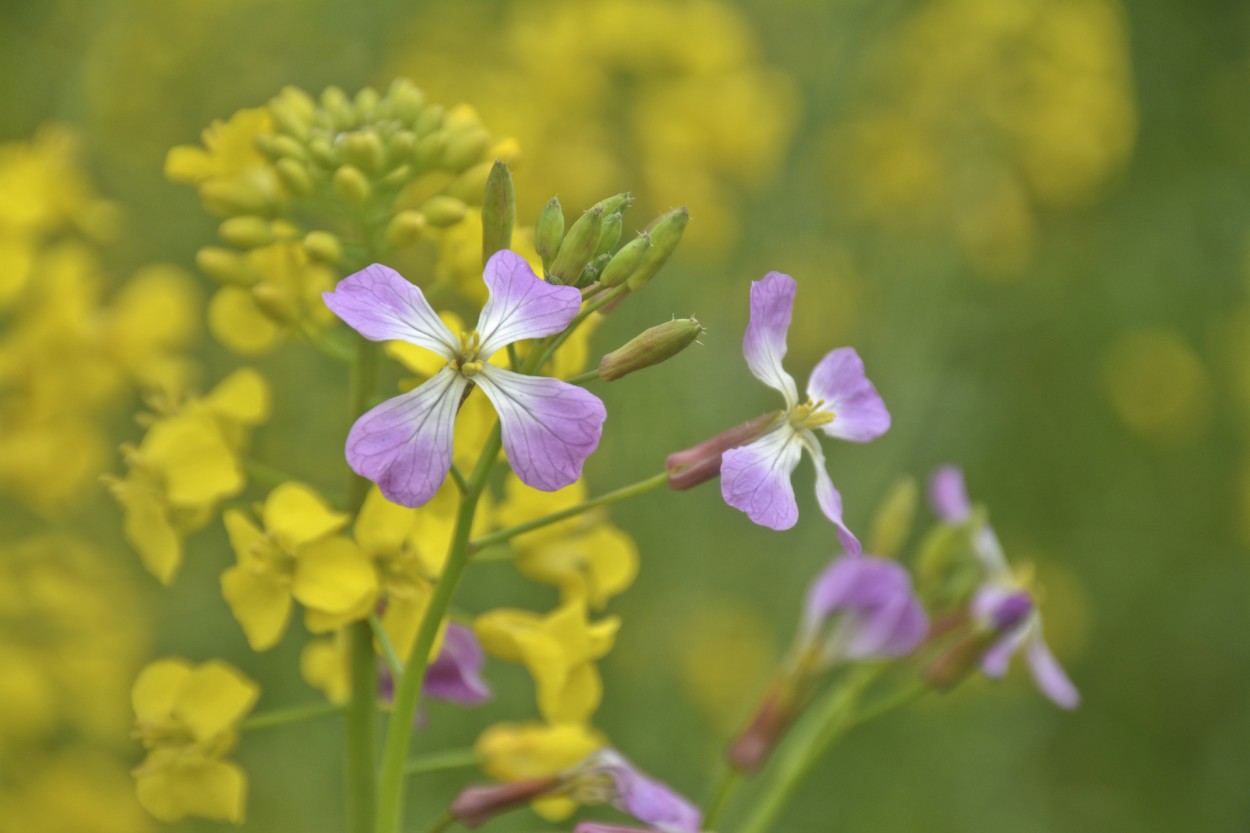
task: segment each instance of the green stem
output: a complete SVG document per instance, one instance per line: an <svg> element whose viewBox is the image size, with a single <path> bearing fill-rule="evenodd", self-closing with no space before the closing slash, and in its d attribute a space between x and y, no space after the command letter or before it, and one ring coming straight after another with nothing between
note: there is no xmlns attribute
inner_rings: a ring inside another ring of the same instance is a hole
<svg viewBox="0 0 1250 833"><path fill-rule="evenodd" d="M392 712L385 737L378 795L377 833L401 833L406 783L404 777L413 720L420 698L421 689L434 641L469 559L469 539L478 501L487 484L487 479L502 446L500 427L498 423L485 445L469 480L469 488L461 499L456 526L445 567L436 587L405 665L405 670L397 682Z"/></svg>
<svg viewBox="0 0 1250 833"><path fill-rule="evenodd" d="M402 673L403 665L381 621L376 613L371 613L368 620L372 634L379 644L382 650L382 654L393 679L397 679Z"/></svg>
<svg viewBox="0 0 1250 833"><path fill-rule="evenodd" d="M478 764L479 758L474 748L450 750L410 759L405 765L404 772L407 776L474 767Z"/></svg>
<svg viewBox="0 0 1250 833"><path fill-rule="evenodd" d="M582 385L588 382L593 381L599 378L599 369L595 368L565 380L568 384Z"/></svg>
<svg viewBox="0 0 1250 833"><path fill-rule="evenodd" d="M240 731L249 731L265 729L301 722L327 716L344 713L345 707L341 705L330 703L318 703L306 705L290 707L254 715L243 721L239 726Z"/></svg>
<svg viewBox="0 0 1250 833"><path fill-rule="evenodd" d="M732 767L724 766L709 804L705 819L702 826L709 830L714 830L726 807L743 780L743 775L741 771Z"/></svg>
<svg viewBox="0 0 1250 833"><path fill-rule="evenodd" d="M449 811L440 816L426 829L425 833L441 833L451 827L456 822L455 818Z"/></svg>
<svg viewBox="0 0 1250 833"><path fill-rule="evenodd" d="M368 833L373 829L377 784L377 675L372 630L368 621L357 621L348 627L349 638L351 694L346 721L346 764L348 817L353 833ZM349 380L349 418L355 420L367 409L376 385L378 358L378 344L361 339ZM370 482L349 471L348 508L353 513L358 512L368 493Z"/></svg>
<svg viewBox="0 0 1250 833"><path fill-rule="evenodd" d="M812 710L810 719L792 733L794 742L789 746L769 789L754 809L739 833L763 833L768 830L821 758L836 741L852 729L892 712L913 701L929 689L921 682L907 686L895 695L882 699L863 711L857 711L857 705L864 692L885 670L885 665L859 668L845 679L842 684L831 688Z"/></svg>
<svg viewBox="0 0 1250 833"><path fill-rule="evenodd" d="M578 515L597 507L620 502L663 486L668 482L668 472L663 472L652 477L588 500L561 511L485 535L468 543L471 554L493 545L505 542L515 537Z"/></svg>

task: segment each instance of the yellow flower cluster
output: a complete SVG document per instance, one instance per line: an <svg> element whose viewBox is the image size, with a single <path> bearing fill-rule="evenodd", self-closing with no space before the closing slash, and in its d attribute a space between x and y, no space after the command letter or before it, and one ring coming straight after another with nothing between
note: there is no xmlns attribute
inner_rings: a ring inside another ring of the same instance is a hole
<svg viewBox="0 0 1250 833"><path fill-rule="evenodd" d="M44 535L0 544L0 665L0 750L0 816L5 828L38 831L73 830L89 833L139 833L147 828L123 764L128 725L124 711L130 678L146 647L145 621L129 581L100 550L67 535Z"/></svg>
<svg viewBox="0 0 1250 833"><path fill-rule="evenodd" d="M1134 142L1136 123L1124 12L1117 0L1038 0L1004 3L994 0L942 0L917 7L894 33L870 51L851 125L839 124L830 137L829 154L837 186L864 219L893 228L938 230L952 236L981 275L993 278L1013 277L1030 259L1041 214L1081 207L1098 197L1127 161Z"/></svg>
<svg viewBox="0 0 1250 833"><path fill-rule="evenodd" d="M686 203L698 221L689 236L694 245L712 249L725 246L739 230L741 193L767 180L788 149L799 115L798 87L790 76L763 63L755 36L741 12L722 0L607 0L601 3L512 1L503 8L480 1L435 3L393 42L392 71L438 80L440 95L473 99L489 120L517 136L527 153L517 181L534 197L558 191L567 206L590 206L601 194L630 189L646 195L645 211L655 212ZM446 66L474 65L474 72L447 73ZM520 203L524 214L536 214L541 203Z"/></svg>
<svg viewBox="0 0 1250 833"><path fill-rule="evenodd" d="M271 350L284 336L300 336L321 344L323 332L333 318L321 301L321 293L331 288L338 276L385 256L389 261L407 253L418 241L434 240L462 223L472 204L479 203L491 161L516 155L514 142L495 142L471 108L463 105L448 109L427 102L424 93L405 80L396 80L383 96L368 87L351 99L338 87L327 88L317 100L297 88L287 87L265 107L240 110L225 122L215 122L203 133L201 146L176 146L167 156L165 170L169 180L195 185L206 209L223 218L218 231L224 246L202 248L196 258L201 271L221 285L210 303L209 326L215 337L234 352L250 356ZM384 224L376 229L351 218L380 217ZM325 210L336 203L352 210L346 213Z"/></svg>

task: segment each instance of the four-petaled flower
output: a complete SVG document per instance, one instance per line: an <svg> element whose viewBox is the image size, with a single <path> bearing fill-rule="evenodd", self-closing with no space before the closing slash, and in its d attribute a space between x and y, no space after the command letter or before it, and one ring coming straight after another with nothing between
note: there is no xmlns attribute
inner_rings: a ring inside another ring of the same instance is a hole
<svg viewBox="0 0 1250 833"><path fill-rule="evenodd" d="M521 256L506 250L495 253L487 263L483 275L490 294L474 331L455 336L430 306L420 290L391 269L376 263L346 278L323 296L328 307L364 337L376 341L404 341L432 351L447 361L444 367L416 389L382 403L359 418L349 432L345 449L348 464L360 475L376 482L387 499L405 506L420 506L432 498L448 474L452 461L454 420L468 386L478 386L499 413L504 448L513 471L528 485L551 492L579 479L584 461L596 449L607 413L601 401L584 389L552 378L529 376L490 364L490 356L513 342L553 335L565 329L581 309L581 292L573 286L553 286L539 279Z"/></svg>
<svg viewBox="0 0 1250 833"><path fill-rule="evenodd" d="M986 521L975 534L973 547L986 572L986 578L971 599L971 612L981 626L998 636L981 657L981 669L989 678L998 679L1005 675L1012 657L1023 646L1026 650L1026 660L1031 674L1039 690L1061 708L1073 709L1080 703L1079 693L1045 642L1041 615L1031 594L1010 568L999 541L990 524ZM967 494L962 471L956 466L944 466L935 472L930 481L930 499L936 514L946 522L964 524L972 515L972 506Z"/></svg>
<svg viewBox="0 0 1250 833"><path fill-rule="evenodd" d="M749 323L743 341L744 356L753 375L783 395L786 407L769 431L749 444L724 452L721 465L722 495L728 504L745 512L755 523L777 530L789 529L797 522L798 510L790 478L805 448L812 459L816 470L816 496L821 510L837 527L839 539L849 554L859 554L860 544L843 522L841 497L827 473L824 455L813 429L818 429L829 436L855 442L866 442L883 435L890 426L890 413L866 374L860 357L853 348L838 348L825 355L812 372L807 385L807 400L800 402L795 381L782 366L797 284L789 275L773 272L751 285Z"/></svg>

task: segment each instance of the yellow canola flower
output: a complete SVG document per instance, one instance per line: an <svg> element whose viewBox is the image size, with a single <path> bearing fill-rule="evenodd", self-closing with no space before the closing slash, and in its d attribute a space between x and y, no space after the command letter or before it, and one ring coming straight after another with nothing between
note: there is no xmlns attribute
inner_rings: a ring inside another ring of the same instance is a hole
<svg viewBox="0 0 1250 833"><path fill-rule="evenodd" d="M85 745L74 745L37 756L22 755L20 772L6 773L6 786L0 789L0 819L4 820L4 829L29 833L146 833L153 828L153 822L137 801L134 782L126 766L95 748Z"/></svg>
<svg viewBox="0 0 1250 833"><path fill-rule="evenodd" d="M179 146L170 150L165 163L165 175L170 181L197 185L202 201L210 211L222 215L267 210L281 197L280 183L268 160L258 148L257 138L274 134L274 123L267 108L249 108L238 111L226 121L215 120L202 134L202 146Z"/></svg>
<svg viewBox="0 0 1250 833"><path fill-rule="evenodd" d="M261 651L274 647L286 630L293 600L299 601L310 613L307 624L314 631L331 630L341 622L362 619L371 612L377 598L378 580L372 565L354 541L336 533L349 523L348 515L331 510L317 493L301 483L283 483L270 493L262 508L263 528L257 526L243 510L229 510L222 516L238 563L221 574L222 593L254 650Z"/></svg>
<svg viewBox="0 0 1250 833"><path fill-rule="evenodd" d="M498 781L509 782L553 776L575 765L609 743L604 735L590 726L578 724L552 725L530 722L526 723L499 723L489 728L478 737L474 747L484 773ZM538 799L530 805L541 816L550 821L560 821L571 816L578 806L571 798L557 796Z"/></svg>
<svg viewBox="0 0 1250 833"><path fill-rule="evenodd" d="M606 521L601 512L591 512L519 536L512 543L519 553L515 563L521 572L532 579L559 587L563 604L580 600L593 609L602 610L611 598L628 589L637 576L640 558L632 537ZM543 492L527 486L511 473L505 487L506 498L497 512L502 526L513 526L569 508L585 500L585 487L580 481L555 492Z"/></svg>
<svg viewBox="0 0 1250 833"><path fill-rule="evenodd" d="M183 557L182 541L186 534L208 524L218 502L241 491L246 481L238 458L247 438L248 429L268 418L270 406L268 385L256 371L245 368L234 372L202 399L190 399L180 404L165 403L166 414L155 418L138 447L122 446L128 469L126 477L108 479L110 490L124 511L123 532L147 568L163 584L173 581Z"/></svg>
<svg viewBox="0 0 1250 833"><path fill-rule="evenodd" d="M311 259L303 243L285 240L251 250L242 259L240 280L249 285L225 285L216 291L208 307L209 327L215 338L229 349L241 355L257 355L270 351L286 333L324 329L334 319L320 295L334 287L336 276L332 269Z"/></svg>
<svg viewBox="0 0 1250 833"><path fill-rule="evenodd" d="M476 620L475 631L485 651L501 659L524 664L535 681L539 710L547 721L557 724L577 724L586 722L597 708L602 696L602 680L594 663L610 651L620 624L619 617L608 617L593 623L588 621L585 602L575 601L564 605L546 616L515 609L501 609L485 613Z"/></svg>
<svg viewBox="0 0 1250 833"><path fill-rule="evenodd" d="M341 629L328 637L309 640L300 651L300 674L307 684L323 692L331 703L341 705L348 703L351 697L352 685L350 671L350 651L349 634L346 629Z"/></svg>
<svg viewBox="0 0 1250 833"><path fill-rule="evenodd" d="M168 823L191 815L241 823L245 812L246 775L238 765L224 759L237 743L237 727L259 698L259 688L235 668L217 660L194 666L182 659L165 659L146 665L133 686L132 699L136 717L135 735L149 751L143 763L134 771L140 804L153 816Z"/></svg>

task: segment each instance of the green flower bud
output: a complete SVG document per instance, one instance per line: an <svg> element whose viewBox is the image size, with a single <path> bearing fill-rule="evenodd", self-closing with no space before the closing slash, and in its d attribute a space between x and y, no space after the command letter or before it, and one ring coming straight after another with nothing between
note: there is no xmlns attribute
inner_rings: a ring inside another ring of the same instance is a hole
<svg viewBox="0 0 1250 833"><path fill-rule="evenodd" d="M337 168L339 163L338 156L330 140L324 137L318 137L311 140L308 146L309 154L314 161L323 167L329 169Z"/></svg>
<svg viewBox="0 0 1250 833"><path fill-rule="evenodd" d="M445 187L445 193L469 203L476 204L480 201L492 166L492 162L482 162L464 171Z"/></svg>
<svg viewBox="0 0 1250 833"><path fill-rule="evenodd" d="M397 78L392 83L386 95L385 101L390 107L391 115L398 120L405 124L411 124L417 117L424 106L425 98L421 90L407 79Z"/></svg>
<svg viewBox="0 0 1250 833"><path fill-rule="evenodd" d="M409 182L413 177L413 170L411 165L404 164L397 167L392 170L382 178L381 183L384 186L390 188L399 188Z"/></svg>
<svg viewBox="0 0 1250 833"><path fill-rule="evenodd" d="M293 158L284 158L277 161L275 168L279 178L282 183L293 195L303 197L310 195L314 189L314 184L306 166Z"/></svg>
<svg viewBox="0 0 1250 833"><path fill-rule="evenodd" d="M289 101L282 98L274 98L267 107L279 132L295 140L302 140L307 136L310 126L309 114L303 112Z"/></svg>
<svg viewBox="0 0 1250 833"><path fill-rule="evenodd" d="M445 114L445 108L440 105L434 105L423 110L419 113L413 124L412 131L420 138L439 130L443 125Z"/></svg>
<svg viewBox="0 0 1250 833"><path fill-rule="evenodd" d="M511 175L506 164L497 160L493 165L487 180L482 206L483 242L483 263L497 252L510 248L516 213L514 188Z"/></svg>
<svg viewBox="0 0 1250 833"><path fill-rule="evenodd" d="M893 558L898 556L911 533L919 496L919 491L915 478L908 476L897 481L877 508L872 520L867 541L867 551L881 557Z"/></svg>
<svg viewBox="0 0 1250 833"><path fill-rule="evenodd" d="M365 123L374 120L380 103L380 97L376 90L370 87L365 87L358 91L353 102L353 108L359 123Z"/></svg>
<svg viewBox="0 0 1250 833"><path fill-rule="evenodd" d="M631 291L637 291L648 283L672 255L680 241L689 219L688 209L684 206L663 214L648 227L652 245L643 261L628 279L628 286Z"/></svg>
<svg viewBox="0 0 1250 833"><path fill-rule="evenodd" d="M306 161L308 157L308 152L304 144L290 136L280 135L272 138L272 150L278 157L289 158L302 162Z"/></svg>
<svg viewBox="0 0 1250 833"><path fill-rule="evenodd" d="M247 249L258 248L273 242L275 237L271 224L262 217L254 216L239 216L227 219L220 224L218 231L219 235L223 241L238 248Z"/></svg>
<svg viewBox="0 0 1250 833"><path fill-rule="evenodd" d="M603 287L613 287L625 282L642 263L651 248L651 241L649 233L643 232L619 250L609 261L600 273L599 282Z"/></svg>
<svg viewBox="0 0 1250 833"><path fill-rule="evenodd" d="M550 270L550 275L557 283L574 284L594 253L603 224L603 209L597 206L582 215L568 231L561 244Z"/></svg>
<svg viewBox="0 0 1250 833"><path fill-rule="evenodd" d="M623 228L623 219L620 211L609 215L605 215L599 238L595 250L596 256L611 252L616 246L620 239Z"/></svg>
<svg viewBox="0 0 1250 833"><path fill-rule="evenodd" d="M589 262L583 270L579 278L577 285L579 288L588 286L594 283L611 258L611 254L605 253L596 256Z"/></svg>
<svg viewBox="0 0 1250 833"><path fill-rule="evenodd" d="M383 165L384 149L382 142L376 132L371 129L365 129L350 133L343 139L340 154L345 161L367 173L376 174L381 170Z"/></svg>
<svg viewBox="0 0 1250 833"><path fill-rule="evenodd" d="M601 200L594 206L603 210L605 217L615 213L623 213L632 203L634 198L631 192L623 192Z"/></svg>
<svg viewBox="0 0 1250 833"><path fill-rule="evenodd" d="M370 188L368 180L360 170L350 165L344 165L334 172L333 184L336 194L347 203L357 205L364 203L369 196Z"/></svg>
<svg viewBox="0 0 1250 833"><path fill-rule="evenodd" d="M243 256L237 252L217 247L203 247L196 254L196 263L201 272L211 279L223 285L250 286L255 282L256 276L249 268Z"/></svg>
<svg viewBox="0 0 1250 833"><path fill-rule="evenodd" d="M599 377L607 382L618 379L633 372L655 365L674 356L696 341L705 330L695 318L677 319L650 328L634 338L620 348L604 356L599 365Z"/></svg>
<svg viewBox="0 0 1250 833"><path fill-rule="evenodd" d="M492 141L489 132L483 129L469 129L454 133L448 139L442 162L443 167L453 172L460 172L479 162Z"/></svg>
<svg viewBox="0 0 1250 833"><path fill-rule="evenodd" d="M438 166L442 158L447 141L447 133L440 131L423 136L417 141L412 154L412 162L415 172L423 173L431 170Z"/></svg>
<svg viewBox="0 0 1250 833"><path fill-rule="evenodd" d="M467 207L463 200L445 195L436 195L425 201L418 210L428 221L430 225L440 228L451 226L461 221L466 213Z"/></svg>
<svg viewBox="0 0 1250 833"><path fill-rule="evenodd" d="M303 241L304 246L311 257L320 262L333 265L338 263L342 257L343 251L342 244L338 236L329 232L319 230L310 232L306 235Z"/></svg>
<svg viewBox="0 0 1250 833"><path fill-rule="evenodd" d="M411 245L421 238L429 224L425 215L418 211L407 210L400 212L390 220L385 231L385 239L389 246L398 249Z"/></svg>
<svg viewBox="0 0 1250 833"><path fill-rule="evenodd" d="M322 93L321 98L322 109L329 117L334 128L340 131L350 129L355 123L355 116L348 97L342 89L336 86L326 87Z"/></svg>
<svg viewBox="0 0 1250 833"><path fill-rule="evenodd" d="M265 315L279 323L291 323L297 320L299 315L297 306L289 294L276 286L266 283L261 283L252 287L252 294L257 305Z"/></svg>
<svg viewBox="0 0 1250 833"><path fill-rule="evenodd" d="M535 226L535 248L542 261L545 270L549 270L551 264L561 245L564 233L565 222L560 203L558 198L554 197L546 203L538 216Z"/></svg>
<svg viewBox="0 0 1250 833"><path fill-rule="evenodd" d="M388 169L407 161L412 153L417 141L415 134L410 131L404 130L392 134L387 140L384 156L384 165Z"/></svg>

